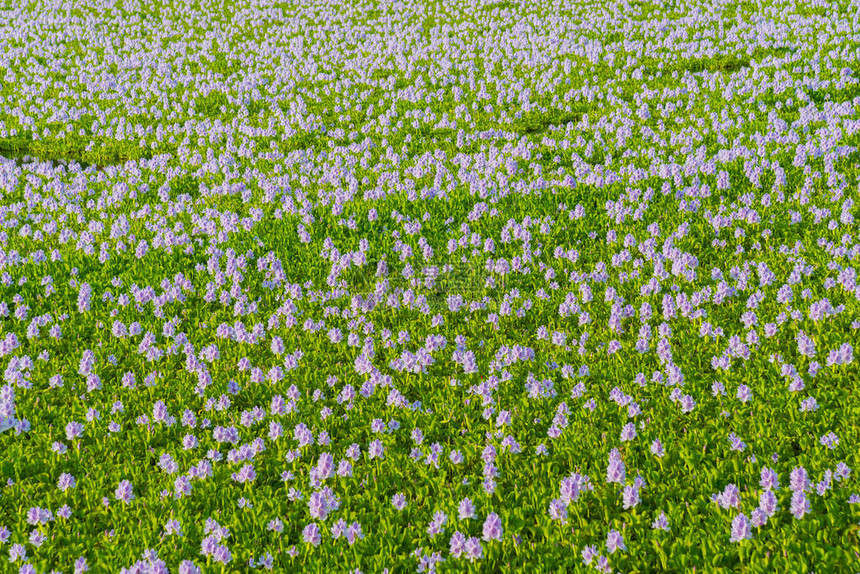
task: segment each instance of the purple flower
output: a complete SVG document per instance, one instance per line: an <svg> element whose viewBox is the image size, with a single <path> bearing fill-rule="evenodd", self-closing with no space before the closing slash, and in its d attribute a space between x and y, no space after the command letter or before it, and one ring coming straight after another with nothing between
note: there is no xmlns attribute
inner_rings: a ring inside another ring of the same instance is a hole
<svg viewBox="0 0 860 574"><path fill-rule="evenodd" d="M272 570L274 563L274 557L268 552L264 555L258 558L258 566L261 566L267 570Z"/></svg>
<svg viewBox="0 0 860 574"><path fill-rule="evenodd" d="M475 561L481 559L483 555L483 549L480 540L476 537L472 537L466 542L464 551L466 556L471 560L469 561Z"/></svg>
<svg viewBox="0 0 860 574"><path fill-rule="evenodd" d="M87 283L81 283L80 286L78 296L77 305L79 313L83 313L90 310L90 300L92 293L91 286Z"/></svg>
<svg viewBox="0 0 860 574"><path fill-rule="evenodd" d="M569 503L565 502L563 499L557 498L551 501L549 507L548 511L551 519L561 521L563 524L567 518L567 508Z"/></svg>
<svg viewBox="0 0 860 574"><path fill-rule="evenodd" d="M58 480L58 487L61 491L65 491L70 488L74 488L76 484L76 480L74 476L68 473L62 473Z"/></svg>
<svg viewBox="0 0 860 574"><path fill-rule="evenodd" d="M730 542L738 542L743 540L752 538L752 533L750 521L745 514L741 513L733 519L732 524Z"/></svg>
<svg viewBox="0 0 860 574"><path fill-rule="evenodd" d="M732 484L728 484L722 493L717 497L717 501L722 508L727 509L732 507L739 508L740 506L740 492L736 485Z"/></svg>
<svg viewBox="0 0 860 574"><path fill-rule="evenodd" d="M635 485L629 485L624 488L622 500L623 500L623 508L627 509L635 507L640 503L639 488Z"/></svg>
<svg viewBox="0 0 860 574"><path fill-rule="evenodd" d="M501 540L503 530L502 527L502 523L500 517L495 512L491 512L486 519L483 526L483 539L488 542L492 540Z"/></svg>
<svg viewBox="0 0 860 574"><path fill-rule="evenodd" d="M623 539L623 535L616 530L612 529L608 534L607 538L606 547L609 553L612 554L619 550L626 551L626 547Z"/></svg>
<svg viewBox="0 0 860 574"><path fill-rule="evenodd" d="M765 525L768 519L768 515L760 508L755 508L751 514L751 525L754 527L759 528Z"/></svg>
<svg viewBox="0 0 860 574"><path fill-rule="evenodd" d="M760 474L760 486L766 490L779 490L779 484L777 472L767 467L763 467Z"/></svg>
<svg viewBox="0 0 860 574"><path fill-rule="evenodd" d="M778 511L778 501L776 496L772 490L766 490L760 495L759 502L760 507L767 517L771 517Z"/></svg>
<svg viewBox="0 0 860 574"><path fill-rule="evenodd" d="M231 477L235 481L242 484L249 482L253 482L256 478L256 473L253 464L245 464L237 473L233 473Z"/></svg>
<svg viewBox="0 0 860 574"><path fill-rule="evenodd" d="M165 530L165 534L169 536L174 535L178 536L182 536L181 525L179 521L174 519L169 519L165 524L164 528Z"/></svg>
<svg viewBox="0 0 860 574"><path fill-rule="evenodd" d="M368 451L369 459L380 458L384 458L384 454L385 450L383 445L381 441L377 439L371 442L368 447Z"/></svg>
<svg viewBox="0 0 860 574"><path fill-rule="evenodd" d="M670 527L669 526L668 518L665 513L666 512L661 511L659 515L655 519L652 524L652 529L661 529L659 530L669 531Z"/></svg>
<svg viewBox="0 0 860 574"><path fill-rule="evenodd" d="M807 336L805 332L799 331L796 338L798 352L802 355L808 357L814 357L816 353L815 344L813 340Z"/></svg>
<svg viewBox="0 0 860 574"><path fill-rule="evenodd" d="M411 434L411 438L416 446L420 446L422 444L424 436L420 428L415 427Z"/></svg>
<svg viewBox="0 0 860 574"><path fill-rule="evenodd" d="M31 533L29 538L30 542L33 546L37 548L41 546L47 538L46 536L41 533L38 529L34 529Z"/></svg>
<svg viewBox="0 0 860 574"><path fill-rule="evenodd" d="M66 425L65 429L67 440L73 440L81 436L83 432L84 428L82 424L75 421L72 421Z"/></svg>
<svg viewBox="0 0 860 574"><path fill-rule="evenodd" d="M802 467L795 467L790 474L790 483L789 488L794 492L805 492L809 486L809 480L807 471Z"/></svg>
<svg viewBox="0 0 860 574"><path fill-rule="evenodd" d="M357 539L363 539L364 537L360 523L354 521L347 529L345 535L347 541L351 546L355 543Z"/></svg>
<svg viewBox="0 0 860 574"><path fill-rule="evenodd" d="M832 450L838 445L839 441L838 437L831 431L820 438L820 442L823 446L827 446L828 448Z"/></svg>
<svg viewBox="0 0 860 574"><path fill-rule="evenodd" d="M634 439L637 435L634 423L630 422L625 425L622 429L620 437L621 442L629 441Z"/></svg>
<svg viewBox="0 0 860 574"><path fill-rule="evenodd" d="M284 531L284 522L277 518L268 523L268 530L280 533Z"/></svg>
<svg viewBox="0 0 860 574"><path fill-rule="evenodd" d="M271 345L271 351L276 355L282 355L285 351L285 347L282 338L276 336L272 338Z"/></svg>
<svg viewBox="0 0 860 574"><path fill-rule="evenodd" d="M232 555L230 551L226 546L222 545L217 545L212 553L212 557L214 561L218 563L225 564L229 563L232 559Z"/></svg>
<svg viewBox="0 0 860 574"><path fill-rule="evenodd" d="M465 498L460 501L458 508L458 516L460 520L470 519L475 517L475 508L473 503L469 498Z"/></svg>
<svg viewBox="0 0 860 574"><path fill-rule="evenodd" d="M447 520L447 516L443 511L438 511L434 513L433 519L429 525L427 531L430 536L435 536L443 531L443 527Z"/></svg>
<svg viewBox="0 0 860 574"><path fill-rule="evenodd" d="M119 484L115 492L116 499L125 503L129 504L135 497L133 493L133 488L131 482L127 480L122 480Z"/></svg>
<svg viewBox="0 0 860 574"><path fill-rule="evenodd" d="M304 542L310 544L314 546L319 546L321 542L321 533L319 528L316 523L310 523L303 529L302 534Z"/></svg>
<svg viewBox="0 0 860 574"><path fill-rule="evenodd" d="M397 510L402 511L407 505L407 503L405 495L401 493L397 493L392 497L391 502L392 504Z"/></svg>
<svg viewBox="0 0 860 574"><path fill-rule="evenodd" d="M328 514L328 508L326 503L326 499L324 494L320 492L314 492L310 497L308 503L311 516L316 519L325 520Z"/></svg>
<svg viewBox="0 0 860 574"><path fill-rule="evenodd" d="M351 477L353 472L352 466L348 460L341 460L338 465L337 471L337 475L341 477Z"/></svg>
<svg viewBox="0 0 860 574"><path fill-rule="evenodd" d="M621 459L619 449L612 449L609 455L609 463L607 469L607 477L606 479L607 483L623 483L626 475L625 465Z"/></svg>
<svg viewBox="0 0 860 574"><path fill-rule="evenodd" d="M731 450L735 451L742 452L746 449L746 444L738 437L734 433L730 433L729 437L730 445Z"/></svg>
<svg viewBox="0 0 860 574"><path fill-rule="evenodd" d="M86 376L92 373L92 371L95 361L95 356L92 350L85 350L82 355L79 365L79 372L82 376Z"/></svg>
<svg viewBox="0 0 860 574"><path fill-rule="evenodd" d="M25 547L21 544L17 543L11 546L9 552L9 562L15 562L19 560L23 561L27 561L27 556Z"/></svg>
<svg viewBox="0 0 860 574"><path fill-rule="evenodd" d="M811 506L809 501L806 496L805 492L801 490L795 490L792 496L791 503L791 512L797 520L802 519L805 515L811 511Z"/></svg>
<svg viewBox="0 0 860 574"><path fill-rule="evenodd" d="M595 545L591 545L583 548L581 555L583 559L583 563L587 566L591 564L596 557L600 555Z"/></svg>
<svg viewBox="0 0 860 574"><path fill-rule="evenodd" d="M459 531L455 531L450 540L449 546L451 555L456 558L459 558L464 552L467 541L466 537L463 533Z"/></svg>
<svg viewBox="0 0 860 574"><path fill-rule="evenodd" d="M185 475L180 475L174 482L174 496L178 499L188 495L191 493L192 487L191 482L189 477Z"/></svg>
<svg viewBox="0 0 860 574"><path fill-rule="evenodd" d="M560 484L560 498L566 505L578 499L580 492L585 484L587 483L587 477L582 476L577 473L575 473L570 476L563 478Z"/></svg>

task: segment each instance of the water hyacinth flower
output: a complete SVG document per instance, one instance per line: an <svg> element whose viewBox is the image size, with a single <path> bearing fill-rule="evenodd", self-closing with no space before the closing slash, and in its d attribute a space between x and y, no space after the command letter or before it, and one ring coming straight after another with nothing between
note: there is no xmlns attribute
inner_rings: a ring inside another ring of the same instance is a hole
<svg viewBox="0 0 860 574"><path fill-rule="evenodd" d="M392 497L391 502L393 507L400 511L406 508L407 504L406 498L403 493L397 493Z"/></svg>
<svg viewBox="0 0 860 574"><path fill-rule="evenodd" d="M810 358L814 357L816 353L814 340L810 339L805 332L799 331L796 338L798 352L802 355Z"/></svg>
<svg viewBox="0 0 860 574"><path fill-rule="evenodd" d="M804 491L802 490L795 490L792 495L791 504L791 512L795 519L800 520L808 513L811 512L811 505Z"/></svg>
<svg viewBox="0 0 860 574"><path fill-rule="evenodd" d="M74 488L76 484L76 480L74 476L68 473L62 473L58 480L58 489L64 492L70 488Z"/></svg>
<svg viewBox="0 0 860 574"><path fill-rule="evenodd" d="M613 449L609 455L609 463L607 469L607 474L606 483L623 483L626 475L625 466L620 456L618 449Z"/></svg>
<svg viewBox="0 0 860 574"><path fill-rule="evenodd" d="M716 500L721 508L727 509L730 508L740 508L740 492L737 486L733 484L728 484L725 488L723 492L716 496Z"/></svg>
<svg viewBox="0 0 860 574"><path fill-rule="evenodd" d="M281 355L285 352L285 348L283 340L279 337L273 337L271 341L271 345L270 345L272 353L276 355Z"/></svg>
<svg viewBox="0 0 860 574"><path fill-rule="evenodd" d="M133 493L133 488L131 482L127 480L122 480L119 484L115 491L115 498L119 501L123 502L126 504L130 504L135 497Z"/></svg>
<svg viewBox="0 0 860 574"><path fill-rule="evenodd" d="M837 464L835 475L838 482L845 480L847 480L851 473L851 469L843 462Z"/></svg>
<svg viewBox="0 0 860 574"><path fill-rule="evenodd" d="M467 539L463 533L459 531L455 531L451 537L449 544L449 551L454 558L459 558L465 551Z"/></svg>
<svg viewBox="0 0 860 574"><path fill-rule="evenodd" d="M616 530L613 529L608 532L606 546L607 550L610 554L614 554L617 551L626 551L626 546L622 534Z"/></svg>
<svg viewBox="0 0 860 574"><path fill-rule="evenodd" d="M443 511L438 511L434 513L433 518L429 525L427 529L427 533L432 537L443 532L443 527L447 520L447 516Z"/></svg>
<svg viewBox="0 0 860 574"><path fill-rule="evenodd" d="M622 498L624 510L636 507L640 503L639 488L637 485L629 485L624 487Z"/></svg>
<svg viewBox="0 0 860 574"><path fill-rule="evenodd" d="M756 528L760 528L766 524L769 518L767 514L760 508L756 508L751 512L750 521L751 526Z"/></svg>
<svg viewBox="0 0 860 574"><path fill-rule="evenodd" d="M181 537L182 533L181 525L179 521L174 519L169 519L165 524L164 528L166 536L173 536L173 535Z"/></svg>
<svg viewBox="0 0 860 574"><path fill-rule="evenodd" d="M829 432L820 438L820 443L825 446L832 450L839 444L839 440L837 436L833 432Z"/></svg>
<svg viewBox="0 0 860 574"><path fill-rule="evenodd" d="M87 283L81 283L79 289L77 302L78 312L83 313L90 310L92 290L91 286Z"/></svg>
<svg viewBox="0 0 860 574"><path fill-rule="evenodd" d="M24 546L18 543L11 545L9 552L9 561L13 563L19 561L27 561L27 555L26 550Z"/></svg>
<svg viewBox="0 0 860 574"><path fill-rule="evenodd" d="M738 542L752 538L752 531L750 522L745 514L741 513L734 518L732 522L731 531L730 542Z"/></svg>
<svg viewBox="0 0 860 574"><path fill-rule="evenodd" d="M666 512L661 511L659 515L656 517L651 526L652 529L657 529L667 531L671 530L670 529L668 518L665 513Z"/></svg>
<svg viewBox="0 0 860 574"><path fill-rule="evenodd" d="M311 516L316 519L325 520L329 510L326 503L326 498L324 493L319 492L314 492L310 497L308 503Z"/></svg>
<svg viewBox="0 0 860 574"><path fill-rule="evenodd" d="M778 475L774 470L767 467L763 467L760 473L760 487L766 490L779 490L779 486Z"/></svg>
<svg viewBox="0 0 860 574"><path fill-rule="evenodd" d="M731 450L741 452L745 450L747 445L734 433L730 433L728 438L729 440Z"/></svg>
<svg viewBox="0 0 860 574"><path fill-rule="evenodd" d="M790 479L789 488L794 492L805 492L809 487L809 480L807 471L802 467L795 467L790 474Z"/></svg>
<svg viewBox="0 0 860 574"><path fill-rule="evenodd" d="M488 542L494 540L501 540L503 530L501 519L495 512L491 512L487 517L483 525L483 539Z"/></svg>
<svg viewBox="0 0 860 574"><path fill-rule="evenodd" d="M569 503L559 498L557 498L550 501L548 512L551 519L566 523Z"/></svg>
<svg viewBox="0 0 860 574"><path fill-rule="evenodd" d="M591 565L595 558L599 556L599 553L596 546L592 545L582 548L581 555L583 560L583 564L587 566Z"/></svg>
<svg viewBox="0 0 860 574"><path fill-rule="evenodd" d="M175 498L179 499L189 495L192 489L192 485L189 477L185 475L181 475L175 479L174 484L174 494Z"/></svg>
<svg viewBox="0 0 860 574"><path fill-rule="evenodd" d="M621 442L626 442L634 439L637 435L635 427L635 424L631 422L626 424L622 429L620 438Z"/></svg>
<svg viewBox="0 0 860 574"><path fill-rule="evenodd" d="M282 533L284 529L284 523L278 517L269 522L267 528L271 531L279 533Z"/></svg>
<svg viewBox="0 0 860 574"><path fill-rule="evenodd" d="M302 531L302 538L305 543L315 546L319 546L322 539L320 529L316 523L309 523Z"/></svg>
<svg viewBox="0 0 860 574"><path fill-rule="evenodd" d="M380 459L384 458L385 447L383 445L381 441L377 439L371 442L368 447L368 459L380 458Z"/></svg>
<svg viewBox="0 0 860 574"><path fill-rule="evenodd" d="M472 501L468 498L463 498L460 502L458 506L458 516L459 520L464 520L471 519L476 517L475 507Z"/></svg>
<svg viewBox="0 0 860 574"><path fill-rule="evenodd" d="M72 421L66 425L65 430L67 440L71 441L75 439L80 437L83 433L84 428L83 425L75 421Z"/></svg>
<svg viewBox="0 0 860 574"><path fill-rule="evenodd" d="M257 561L257 565L262 567L267 570L272 570L274 563L274 558L271 553L267 552L267 553L259 557Z"/></svg>
<svg viewBox="0 0 860 574"><path fill-rule="evenodd" d="M483 557L483 548L480 541L477 537L470 537L465 544L464 553L465 557L473 562L479 560Z"/></svg>
<svg viewBox="0 0 860 574"><path fill-rule="evenodd" d="M766 490L759 496L759 507L764 514L768 517L774 516L778 510L778 501L776 496L772 490Z"/></svg>
<svg viewBox="0 0 860 574"><path fill-rule="evenodd" d="M347 528L344 535L347 540L348 544L351 546L355 544L357 540L364 538L364 534L361 525L357 522L352 522Z"/></svg>

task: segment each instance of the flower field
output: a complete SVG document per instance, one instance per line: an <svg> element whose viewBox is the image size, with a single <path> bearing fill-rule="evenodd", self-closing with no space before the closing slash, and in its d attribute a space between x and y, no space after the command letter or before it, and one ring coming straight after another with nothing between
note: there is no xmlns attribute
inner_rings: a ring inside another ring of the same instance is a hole
<svg viewBox="0 0 860 574"><path fill-rule="evenodd" d="M420 572L860 572L860 275L860 4L859 0L577 1L167 1L0 2L0 535L0 573Z"/></svg>

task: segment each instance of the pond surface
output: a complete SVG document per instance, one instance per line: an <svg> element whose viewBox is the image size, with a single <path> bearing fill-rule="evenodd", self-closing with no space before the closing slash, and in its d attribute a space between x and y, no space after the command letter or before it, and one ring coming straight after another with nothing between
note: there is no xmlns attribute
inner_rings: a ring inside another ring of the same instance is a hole
<svg viewBox="0 0 860 574"><path fill-rule="evenodd" d="M98 171L105 167L70 158L52 157L46 158L35 156L24 150L16 150L0 148L0 157L14 161L19 166L41 163L48 163L52 168L62 166L67 167L76 163L84 170L89 167L95 167Z"/></svg>

